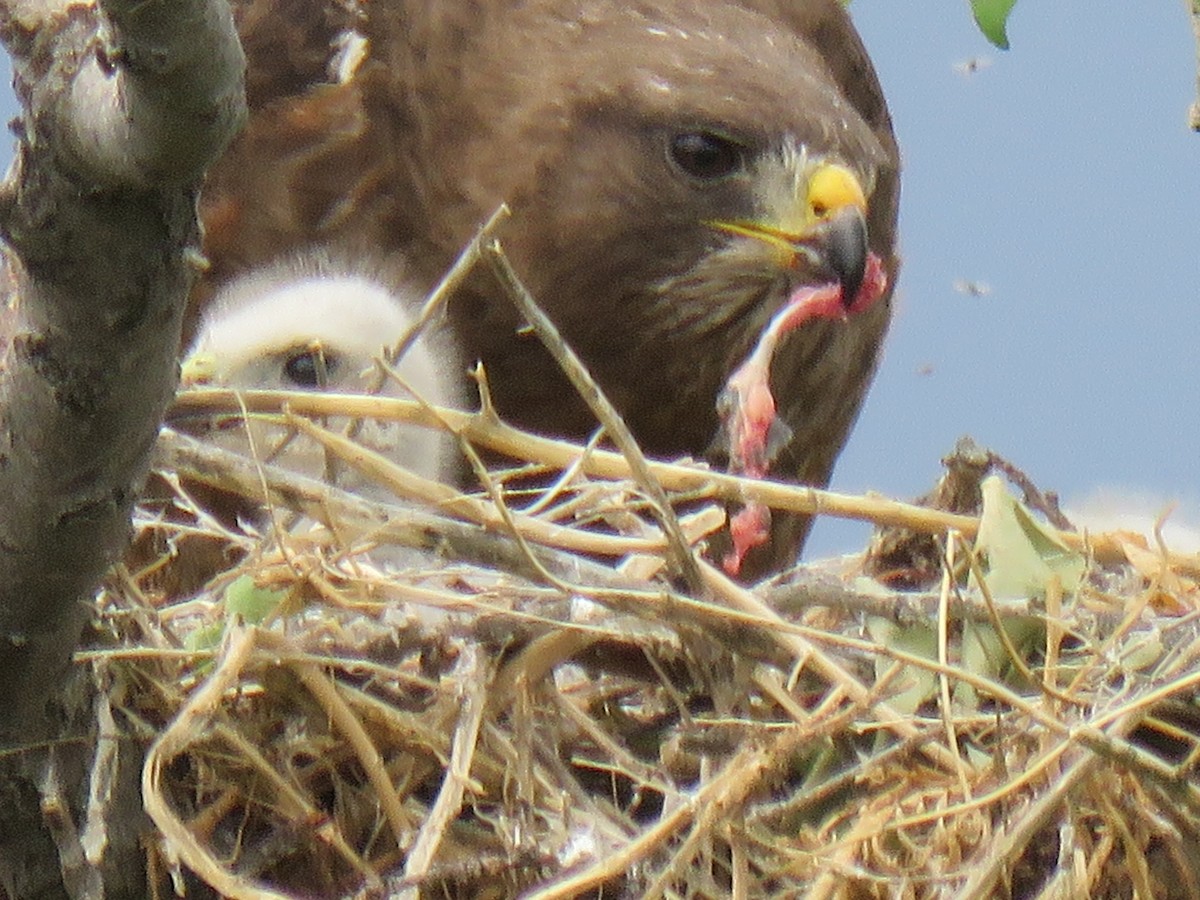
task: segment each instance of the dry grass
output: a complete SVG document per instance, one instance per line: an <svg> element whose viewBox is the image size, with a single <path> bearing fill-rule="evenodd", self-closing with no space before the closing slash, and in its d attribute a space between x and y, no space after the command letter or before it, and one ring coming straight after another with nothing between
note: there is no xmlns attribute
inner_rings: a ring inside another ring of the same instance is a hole
<svg viewBox="0 0 1200 900"><path fill-rule="evenodd" d="M433 896L857 897L1122 896L1199 897L1200 797L1197 792L1195 561L1107 537L1079 591L994 603L955 575L926 592L895 592L858 574L861 560L828 562L747 591L698 559L699 590L672 587L668 545L621 456L520 435L487 416L438 412L386 398L252 395L239 402L289 418L303 434L389 485L410 504L385 508L172 434L163 435L163 466L179 475L174 515L145 518L139 566L114 575L101 601L111 646L84 654L101 675L119 722L145 737L144 801L159 833L149 846L154 873L188 869L221 894L234 897ZM525 464L492 472L492 496L467 496L401 472L298 414L366 414L443 421L478 447L502 451ZM681 530L693 543L724 521L717 498L757 493L788 509L823 509L934 533L962 561L976 520L873 498L847 498L789 486L744 484L694 465L650 465L670 499L687 499ZM207 483L272 504L259 535L209 517L184 487ZM967 622L988 629L1001 620L1033 624L1034 641L1006 642L1005 659L976 671L962 665ZM233 554L197 593L175 594L176 569L208 560L212 546ZM541 492L507 490L529 471L564 473ZM235 398L215 392L182 398L186 406L237 410ZM914 649L913 634L934 635L936 651ZM912 699L920 672L931 673L929 690Z"/></svg>
<svg viewBox="0 0 1200 900"><path fill-rule="evenodd" d="M156 831L146 846L155 897L183 888L241 898L292 897L1091 897L1200 897L1200 730L1196 560L1124 535L1055 535L1087 563L1078 585L1049 577L1028 598L993 598L973 548L981 520L969 514L738 478L694 464L646 461L627 443L623 454L520 434L491 414L484 385L484 412L471 415L383 397L205 391L181 396L179 411L270 416L395 494L397 503L382 506L166 430L159 445L163 495L143 512L134 549L99 598L103 646L81 654L103 687L101 731L130 734L145 747L142 794ZM894 530L869 555L804 567L751 589L733 583L695 551L725 521L725 503L753 501L779 509L859 518ZM484 488L477 496L419 478L319 423L333 417L402 419L451 430L474 459ZM100 741L96 770L115 765L110 743ZM512 462L484 469L478 451ZM916 591L886 585L920 580Z"/></svg>

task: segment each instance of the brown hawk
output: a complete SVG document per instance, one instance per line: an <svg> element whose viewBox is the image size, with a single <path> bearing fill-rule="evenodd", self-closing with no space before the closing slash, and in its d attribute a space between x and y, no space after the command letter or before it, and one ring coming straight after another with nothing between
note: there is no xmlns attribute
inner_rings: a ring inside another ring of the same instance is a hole
<svg viewBox="0 0 1200 900"><path fill-rule="evenodd" d="M296 247L317 243L403 256L409 275L427 288L440 277L476 229L503 200L514 212L499 235L516 270L618 408L648 454L723 457L718 398L771 319L799 290L833 282L850 305L873 259L894 281L899 158L881 88L858 36L838 0L647 0L620 4L595 0L373 0L359 10L313 0L246 0L239 10L250 58L255 115L246 133L213 174L204 202L214 283ZM875 371L890 312L890 287L881 301L846 321L814 321L783 337L769 365L780 424L769 462L771 476L825 485ZM592 416L486 271L479 271L449 304L450 319L467 358L483 360L499 411L510 421L542 432L582 437L596 428ZM803 518L776 517L770 544L751 555L749 572L768 571L794 559L808 527Z"/></svg>

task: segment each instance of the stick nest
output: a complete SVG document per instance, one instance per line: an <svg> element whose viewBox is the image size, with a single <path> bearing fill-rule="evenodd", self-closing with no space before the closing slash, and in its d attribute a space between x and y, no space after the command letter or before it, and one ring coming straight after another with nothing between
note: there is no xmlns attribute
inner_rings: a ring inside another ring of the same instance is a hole
<svg viewBox="0 0 1200 900"><path fill-rule="evenodd" d="M407 504L378 506L167 431L162 442L163 497L141 515L139 542L100 596L101 647L88 652L116 731L133 735L144 749L143 800L157 830L147 845L156 891L209 889L229 897L856 897L1121 896L1200 897L1200 804L1194 763L1200 756L1195 561L1125 536L1059 536L1087 565L1077 586L1050 579L1028 598L1003 599L986 590L969 516L786 487L795 503L910 527L877 540L873 554L806 567L747 590L701 560L697 585L673 579L670 547L618 455L517 435L487 415L442 414L397 400L370 398L393 416L442 421L473 441L530 462L490 473L491 497L377 471ZM651 465L670 498L691 504L679 527L695 542L721 524L730 480L697 465ZM242 397L238 405L274 410L332 452L348 449L272 395ZM230 496L270 502L256 527L230 525ZM522 494L517 485L574 458L552 487ZM225 492L224 519L197 495L215 485ZM339 398L291 396L293 408ZM219 405L229 397L209 392L193 402Z"/></svg>

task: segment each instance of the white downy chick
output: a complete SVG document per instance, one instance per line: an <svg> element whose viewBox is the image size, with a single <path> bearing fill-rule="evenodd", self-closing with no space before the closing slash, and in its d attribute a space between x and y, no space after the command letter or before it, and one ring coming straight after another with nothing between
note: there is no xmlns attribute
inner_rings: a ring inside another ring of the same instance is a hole
<svg viewBox="0 0 1200 900"><path fill-rule="evenodd" d="M375 361L411 328L420 299L389 288L385 280L359 267L334 264L319 254L310 254L236 278L220 290L202 317L196 338L183 363L183 384L208 384L220 387L366 393L379 376ZM447 480L453 477L458 450L447 433L412 425L366 421L356 439L424 477ZM393 368L415 393L433 405L455 406L460 398L459 361L448 336L425 331ZM307 476L328 479L332 471L337 486L371 496L379 494L342 464L331 467L322 448L282 427L251 420L255 448L260 457ZM239 422L214 429L210 439L229 449L249 453L246 425ZM395 379L388 377L378 395L413 398ZM348 420L334 417L325 424L339 431Z"/></svg>

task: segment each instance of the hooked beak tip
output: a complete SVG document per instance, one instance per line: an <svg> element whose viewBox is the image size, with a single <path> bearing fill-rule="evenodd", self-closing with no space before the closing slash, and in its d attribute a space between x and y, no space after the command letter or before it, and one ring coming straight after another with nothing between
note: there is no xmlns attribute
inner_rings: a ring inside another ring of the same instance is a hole
<svg viewBox="0 0 1200 900"><path fill-rule="evenodd" d="M842 289L842 306L848 309L854 304L865 278L869 250L866 220L862 210L851 206L839 211L827 222L826 249L826 259L831 272L838 280Z"/></svg>

